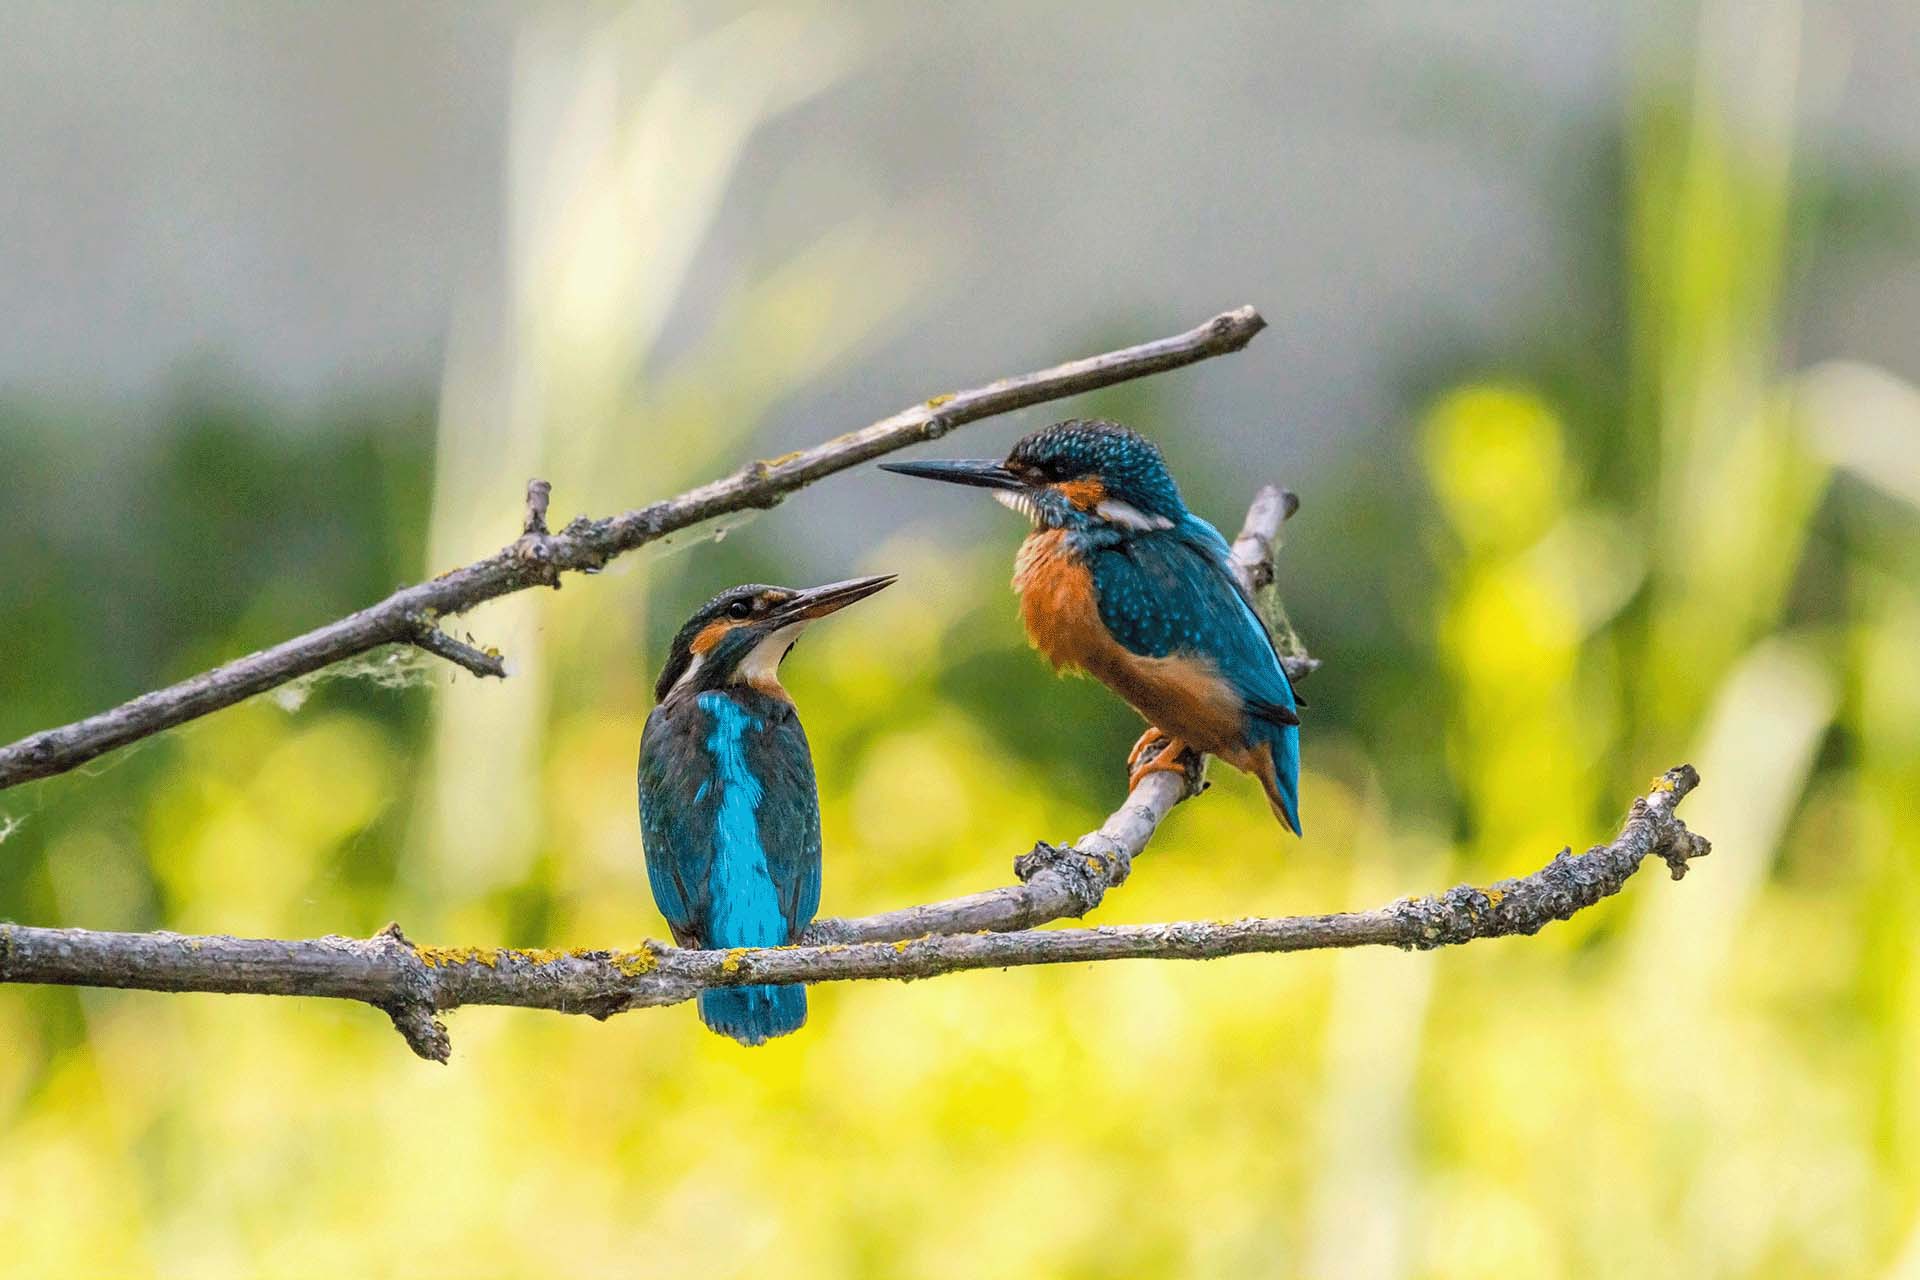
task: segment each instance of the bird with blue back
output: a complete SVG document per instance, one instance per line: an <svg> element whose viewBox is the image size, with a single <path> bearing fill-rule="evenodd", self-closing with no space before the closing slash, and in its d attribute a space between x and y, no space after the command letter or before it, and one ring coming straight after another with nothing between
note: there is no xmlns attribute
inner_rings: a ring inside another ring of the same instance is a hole
<svg viewBox="0 0 1920 1280"><path fill-rule="evenodd" d="M1157 445L1130 429L1105 421L1069 420L1020 439L1005 459L881 464L900 474L983 488L1033 526L1017 555L1014 581L1028 638L1056 669L1078 669L1100 680L1127 701L1150 725L1129 756L1130 787L1155 770L1185 769L1189 751L1213 755L1259 779L1277 819L1297 836L1301 830L1298 800L1300 705L1269 632L1230 566L1230 545L1212 525L1188 509Z"/></svg>
<svg viewBox="0 0 1920 1280"><path fill-rule="evenodd" d="M719 949L780 946L796 941L818 911L822 876L821 828L815 774L808 742L793 702L777 678L781 662L809 624L886 588L895 578L877 575L804 590L762 585L742 585L714 596L676 634L656 686L656 704L643 729L638 768L640 822L650 888L678 946ZM707 989L698 998L698 1014L707 1027L749 1046L800 1029L807 1017L807 991L800 985L748 985Z"/></svg>

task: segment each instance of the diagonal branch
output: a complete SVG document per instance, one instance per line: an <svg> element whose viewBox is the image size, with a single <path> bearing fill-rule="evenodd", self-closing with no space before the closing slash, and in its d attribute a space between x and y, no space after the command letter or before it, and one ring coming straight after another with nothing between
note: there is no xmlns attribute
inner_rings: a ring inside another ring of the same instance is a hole
<svg viewBox="0 0 1920 1280"><path fill-rule="evenodd" d="M482 650L439 629L431 620L422 617L416 619L414 632L410 637L412 643L423 650L460 666L475 675L502 678L507 674L504 661L496 649Z"/></svg>
<svg viewBox="0 0 1920 1280"><path fill-rule="evenodd" d="M597 520L578 517L558 534L544 532L548 487L529 485L521 538L489 557L394 593L378 603L300 636L74 723L31 735L0 749L0 789L66 772L109 751L190 721L344 659L387 644L415 644L448 658L453 655L439 640L423 640L419 619L438 619L464 612L488 600L536 586L558 586L562 573L599 571L612 559L673 533L740 510L770 508L798 489L896 449L936 439L967 423L1241 350L1266 323L1252 307L1241 307L1180 334L930 399L857 431L779 458L754 462L729 476L652 505Z"/></svg>
<svg viewBox="0 0 1920 1280"><path fill-rule="evenodd" d="M444 1062L450 1050L438 1013L464 1005L505 1005L605 1017L628 1009L680 1003L711 987L930 977L975 969L1129 959L1207 959L1241 954L1371 946L1425 949L1534 932L1617 893L1647 857L1660 857L1677 880L1711 845L1687 829L1674 809L1700 781L1691 766L1668 770L1631 808L1617 837L1578 856L1565 849L1538 872L1482 888L1465 884L1435 896L1403 900L1369 911L1274 918L929 936L903 941L700 952L650 944L631 950L554 951L416 947L391 926L370 941L337 937L289 941L44 929L0 924L0 981L154 990L315 996L362 1001L386 1011L418 1055Z"/></svg>

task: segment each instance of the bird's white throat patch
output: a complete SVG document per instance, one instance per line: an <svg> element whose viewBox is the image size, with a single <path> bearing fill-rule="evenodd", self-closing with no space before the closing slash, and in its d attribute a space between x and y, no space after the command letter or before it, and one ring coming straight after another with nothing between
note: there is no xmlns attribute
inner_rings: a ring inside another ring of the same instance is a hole
<svg viewBox="0 0 1920 1280"><path fill-rule="evenodd" d="M995 489L992 494L993 498L1008 508L1026 517L1036 528L1041 523L1039 505L1031 494L1023 490Z"/></svg>
<svg viewBox="0 0 1920 1280"><path fill-rule="evenodd" d="M747 683L774 693L783 692L778 679L778 668L787 651L805 629L810 620L790 624L770 633L755 645L735 668L734 679L736 683ZM706 654L696 654L684 672L678 677L669 693L692 686L706 661Z"/></svg>
<svg viewBox="0 0 1920 1280"><path fill-rule="evenodd" d="M1109 522L1124 527L1142 531L1163 530L1172 527L1172 521L1164 517L1147 513L1125 502L1109 498L1101 501L1095 508L1096 513Z"/></svg>
<svg viewBox="0 0 1920 1280"><path fill-rule="evenodd" d="M788 650L807 626L807 622L801 621L790 624L768 634L749 652L736 668L736 679L770 691L779 691L778 668Z"/></svg>
<svg viewBox="0 0 1920 1280"><path fill-rule="evenodd" d="M1172 527L1173 522L1164 517L1147 513L1128 503L1107 497L1098 503L1094 510L1097 515L1113 525L1138 531L1163 530ZM1042 522L1040 505L1031 492L1024 490L995 490L991 496L1004 506L1026 517L1037 528Z"/></svg>

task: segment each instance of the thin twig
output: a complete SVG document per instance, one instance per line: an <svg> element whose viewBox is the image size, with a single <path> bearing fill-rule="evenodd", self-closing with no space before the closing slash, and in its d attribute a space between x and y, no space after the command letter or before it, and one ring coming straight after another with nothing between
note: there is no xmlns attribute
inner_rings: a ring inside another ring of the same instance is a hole
<svg viewBox="0 0 1920 1280"><path fill-rule="evenodd" d="M526 491L523 519L523 535L539 536L549 534L546 520L551 494L551 483L543 479L535 478L529 480Z"/></svg>
<svg viewBox="0 0 1920 1280"><path fill-rule="evenodd" d="M376 604L298 637L72 724L43 731L0 748L0 790L70 770L107 752L215 711L341 660L393 643L417 643L415 618L455 616L491 599L535 586L558 586L562 573L599 571L613 558L683 529L741 510L772 507L799 488L894 450L939 438L963 424L1241 350L1265 324L1255 309L1243 306L1181 334L930 399L862 429L780 458L755 462L725 478L646 507L596 520L577 518L556 535L529 531L498 553L396 593Z"/></svg>
<svg viewBox="0 0 1920 1280"><path fill-rule="evenodd" d="M930 977L974 969L1132 959L1207 959L1240 954L1381 945L1420 950L1534 932L1617 893L1646 858L1662 858L1676 880L1711 847L1682 823L1674 808L1700 781L1691 766L1668 770L1631 808L1617 837L1578 856L1565 849L1540 871L1483 888L1465 884L1433 897L1405 899L1371 911L1290 917L931 936L902 941L723 951L682 950L651 943L629 950L555 951L413 947L392 926L369 941L337 937L292 941L34 928L0 924L0 981L168 991L316 996L363 1001L386 1011L418 1055L445 1062L449 1047L437 1014L464 1005L502 1005L606 1016L629 1009L680 1003L711 987Z"/></svg>
<svg viewBox="0 0 1920 1280"><path fill-rule="evenodd" d="M441 630L430 621L423 618L418 620L410 641L419 648L456 664L477 676L503 678L507 675L503 657L495 650L483 650L460 640Z"/></svg>

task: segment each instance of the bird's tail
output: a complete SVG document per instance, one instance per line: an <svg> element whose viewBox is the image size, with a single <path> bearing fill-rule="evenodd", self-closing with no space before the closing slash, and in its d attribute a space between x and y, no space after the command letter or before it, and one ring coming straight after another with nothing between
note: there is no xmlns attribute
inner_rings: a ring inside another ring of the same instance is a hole
<svg viewBox="0 0 1920 1280"><path fill-rule="evenodd" d="M800 985L753 985L704 990L698 997L698 1010L703 1023L713 1031L732 1037L744 1045L755 1046L798 1029L806 1022L807 1000L805 988Z"/></svg>
<svg viewBox="0 0 1920 1280"><path fill-rule="evenodd" d="M1248 768L1261 782L1277 818L1296 836L1303 834L1299 816L1298 799L1298 779L1300 762L1298 728L1260 723L1256 742L1248 753L1250 759Z"/></svg>

